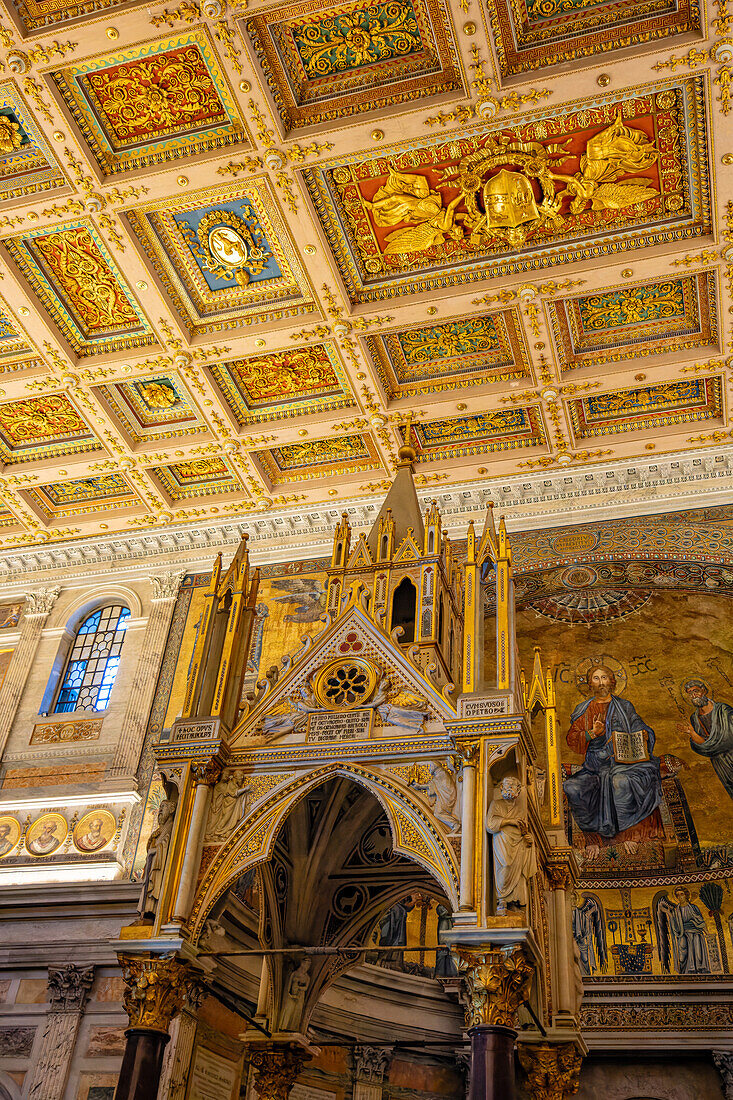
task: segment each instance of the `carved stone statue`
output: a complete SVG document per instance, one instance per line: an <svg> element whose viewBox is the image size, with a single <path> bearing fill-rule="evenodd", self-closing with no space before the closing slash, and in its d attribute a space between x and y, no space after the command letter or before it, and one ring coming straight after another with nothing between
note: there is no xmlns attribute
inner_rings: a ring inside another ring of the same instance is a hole
<svg viewBox="0 0 733 1100"><path fill-rule="evenodd" d="M162 781L164 788L164 797L158 809L157 826L149 838L147 845L147 855L138 912L144 917L153 916L159 899L163 876L172 832L179 794L177 786L162 775Z"/></svg>
<svg viewBox="0 0 733 1100"><path fill-rule="evenodd" d="M300 1027L304 1008L306 994L310 983L310 959L304 958L291 975L287 992L280 1015L279 1030L284 1032L291 1031L298 1031Z"/></svg>
<svg viewBox="0 0 733 1100"><path fill-rule="evenodd" d="M487 817L487 828L493 835L494 877L497 896L497 915L505 915L509 908L518 908L526 906L528 898L527 883L537 872L536 856L533 840L528 828L527 811L527 794L519 779L513 776L507 776L503 780L490 805Z"/></svg>
<svg viewBox="0 0 733 1100"><path fill-rule="evenodd" d="M244 773L240 771L233 771L216 785L212 800L206 837L214 839L226 837L233 831L242 819L246 811L247 797L251 789L244 781Z"/></svg>
<svg viewBox="0 0 733 1100"><path fill-rule="evenodd" d="M445 761L429 760L428 767L430 778L426 784L411 783L411 785L425 792L428 798L433 804L433 812L436 818L448 828L453 833L460 831L461 821L455 811L458 798L458 786L455 773Z"/></svg>

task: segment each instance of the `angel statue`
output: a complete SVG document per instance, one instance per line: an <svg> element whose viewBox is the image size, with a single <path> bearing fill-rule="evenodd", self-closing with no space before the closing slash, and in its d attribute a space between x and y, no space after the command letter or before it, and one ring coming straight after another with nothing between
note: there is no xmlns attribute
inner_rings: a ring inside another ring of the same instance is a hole
<svg viewBox="0 0 733 1100"><path fill-rule="evenodd" d="M678 886L674 891L675 902L671 902L666 890L659 891L654 897L652 905L660 962L664 972L671 973L670 961L675 972L679 974L709 974L711 970L706 934L705 920L699 907L691 901L690 893L684 886Z"/></svg>
<svg viewBox="0 0 733 1100"><path fill-rule="evenodd" d="M580 174L572 177L552 172L552 179L565 180L567 193L573 197L570 207L571 214L580 214L590 202L592 210L617 210L646 201L659 195L658 190L649 184L648 180L617 182L622 175L639 174L652 166L658 159L657 149L643 130L626 126L619 110L612 124L588 140L585 152L580 159Z"/></svg>
<svg viewBox="0 0 733 1100"><path fill-rule="evenodd" d="M572 916L572 930L575 942L578 948L581 974L589 976L598 971L605 973L608 965L608 958L605 923L602 905L596 895L589 893L581 896L575 895Z"/></svg>
<svg viewBox="0 0 733 1100"><path fill-rule="evenodd" d="M138 911L142 917L154 916L161 889L162 883L178 801L179 792L177 786L161 772L161 779L164 790L164 797L159 804L156 827L147 843L147 854Z"/></svg>
<svg viewBox="0 0 733 1100"><path fill-rule="evenodd" d="M212 799L207 832L207 838L223 838L229 835L243 818L246 808L247 796L251 789L244 781L244 773L240 771L232 771L216 785Z"/></svg>
<svg viewBox="0 0 733 1100"><path fill-rule="evenodd" d="M444 762L436 760L428 760L429 779L425 785L410 781L410 785L424 792L433 805L433 813L440 822L447 826L451 833L460 832L461 822L455 811L459 793L456 774L449 759Z"/></svg>
<svg viewBox="0 0 733 1100"><path fill-rule="evenodd" d="M444 209L442 196L436 191L431 190L426 176L415 173L398 172L390 163L387 180L375 193L371 201L365 200L365 204L371 211L376 227L394 227L406 222L413 223L409 227L397 229L386 236L386 243L383 251L385 255L400 253L425 251L436 245L442 245L448 237L454 240L461 240L464 235L463 230L454 223L461 218L455 212L463 197L461 192Z"/></svg>

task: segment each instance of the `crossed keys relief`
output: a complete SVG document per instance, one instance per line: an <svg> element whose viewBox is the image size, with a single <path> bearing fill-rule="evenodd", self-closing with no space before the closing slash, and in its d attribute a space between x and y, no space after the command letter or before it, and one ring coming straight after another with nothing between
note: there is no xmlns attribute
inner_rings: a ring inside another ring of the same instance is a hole
<svg viewBox="0 0 733 1100"><path fill-rule="evenodd" d="M577 154L567 151L568 142L544 144L522 141L510 133L491 134L481 148L462 158L458 165L444 172L438 190L431 190L426 176L398 171L390 164L388 178L370 201L362 200L371 211L375 225L382 228L412 223L386 235L384 255L425 251L450 239L464 242L470 248L480 248L493 238L519 249L545 222L559 228L566 220L561 211L565 197L570 197L569 214L578 215L590 205L592 210L617 210L646 201L660 193L646 181L619 182L622 176L644 172L659 158L655 147L644 132L624 125L619 112L611 125L587 141L584 153L580 156L579 171L571 175L555 170ZM445 205L440 190L457 186L460 192ZM531 180L537 180L542 199L537 199ZM556 191L555 180L566 185Z"/></svg>

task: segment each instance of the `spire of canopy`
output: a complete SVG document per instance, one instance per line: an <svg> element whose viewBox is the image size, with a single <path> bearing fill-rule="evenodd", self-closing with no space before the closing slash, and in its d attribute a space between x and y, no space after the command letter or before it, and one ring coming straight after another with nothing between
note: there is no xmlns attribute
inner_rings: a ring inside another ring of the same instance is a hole
<svg viewBox="0 0 733 1100"><path fill-rule="evenodd" d="M424 539L424 528L422 512L415 488L413 464L416 458L416 451L408 444L404 444L399 449L397 470L388 494L370 531L367 540L373 560L377 561L377 549L381 530L389 512L394 525L394 548L398 547L408 533L408 528L412 528L413 534L418 546L422 547Z"/></svg>

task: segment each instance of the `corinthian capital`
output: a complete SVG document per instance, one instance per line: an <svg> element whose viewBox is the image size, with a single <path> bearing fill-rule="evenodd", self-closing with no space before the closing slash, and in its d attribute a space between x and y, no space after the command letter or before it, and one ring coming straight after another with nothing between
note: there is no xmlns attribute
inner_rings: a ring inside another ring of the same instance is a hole
<svg viewBox="0 0 733 1100"><path fill-rule="evenodd" d="M253 1086L261 1100L286 1100L305 1062L311 1056L306 1049L295 1043L254 1043L245 1049L245 1060L253 1068Z"/></svg>
<svg viewBox="0 0 733 1100"><path fill-rule="evenodd" d="M52 1012L59 1013L70 1013L81 1012L84 1006L93 982L94 972L94 966L80 967L72 964L68 964L60 967L49 967L48 974L48 994Z"/></svg>
<svg viewBox="0 0 733 1100"><path fill-rule="evenodd" d="M180 1011L187 993L188 977L188 968L186 963L174 956L132 955L120 953L118 957L123 973L125 984L123 1002L129 1018L131 1027L167 1032L171 1021Z"/></svg>
<svg viewBox="0 0 733 1100"><path fill-rule="evenodd" d="M517 1008L527 1000L534 968L523 948L519 946L512 949L492 948L484 952L476 953L459 948L457 952L459 960L459 971L463 978L466 995L464 1002L467 1028L490 1025L515 1028Z"/></svg>
<svg viewBox="0 0 733 1100"><path fill-rule="evenodd" d="M45 589L39 589L32 592L26 593L25 598L26 602L24 612L26 618L48 615L52 609L60 592L60 585Z"/></svg>
<svg viewBox="0 0 733 1100"><path fill-rule="evenodd" d="M539 1044L520 1044L518 1048L519 1059L522 1067L526 1074L531 1100L564 1100L568 1096L574 1095L578 1090L582 1056L573 1043L552 1044L543 1043Z"/></svg>
<svg viewBox="0 0 733 1100"><path fill-rule="evenodd" d="M185 574L181 571L178 572L170 571L165 573L157 575L152 575L150 578L153 588L152 602L156 602L172 600L176 598L182 580Z"/></svg>
<svg viewBox="0 0 733 1100"><path fill-rule="evenodd" d="M392 1048L386 1047L358 1046L354 1048L354 1068L356 1077L377 1084L381 1084L386 1070L392 1057Z"/></svg>

